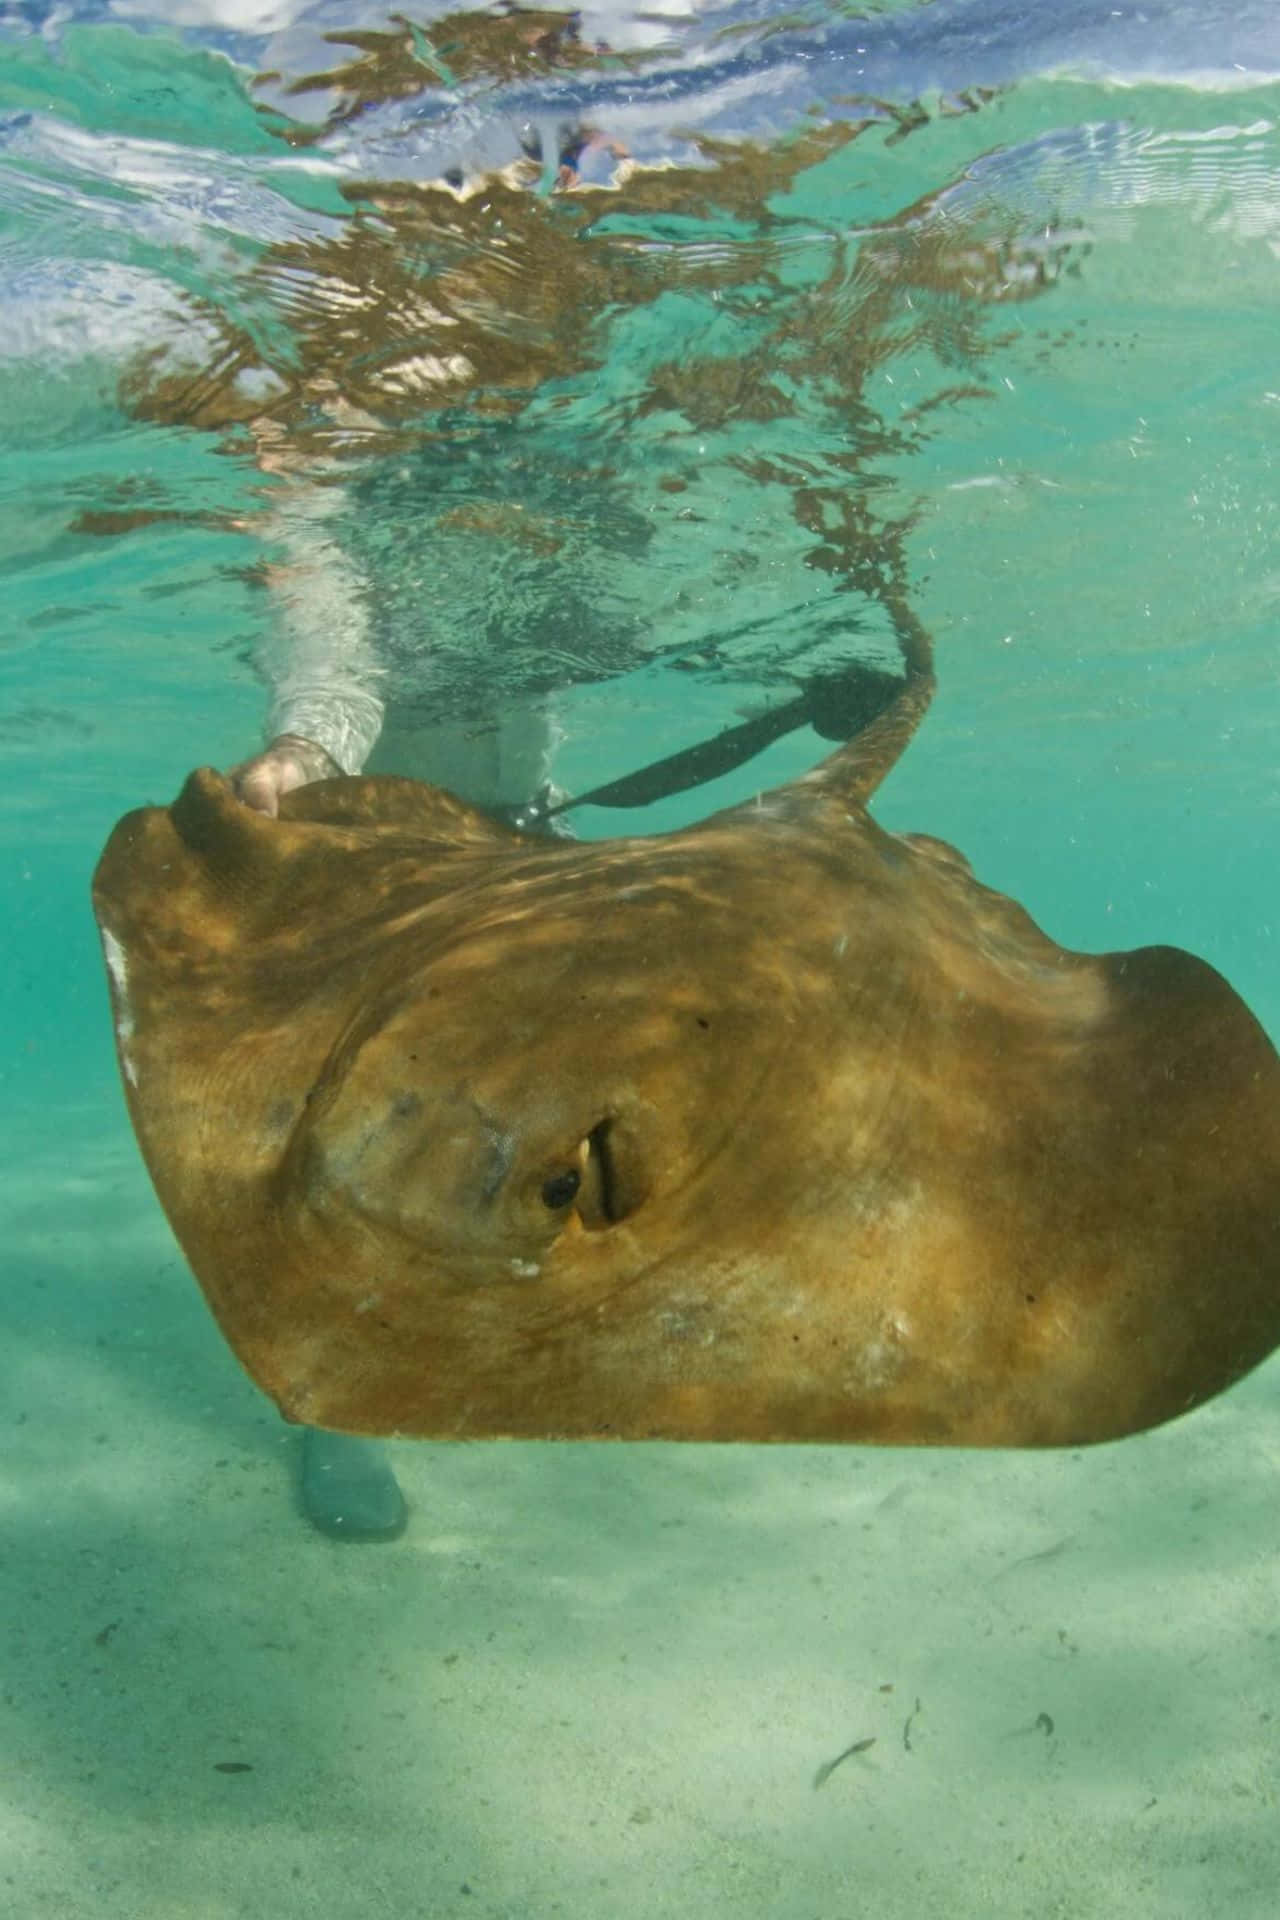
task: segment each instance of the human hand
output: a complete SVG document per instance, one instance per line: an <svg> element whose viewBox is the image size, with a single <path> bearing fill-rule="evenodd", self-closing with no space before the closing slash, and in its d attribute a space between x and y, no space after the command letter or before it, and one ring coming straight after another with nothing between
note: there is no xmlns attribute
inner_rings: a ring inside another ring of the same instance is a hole
<svg viewBox="0 0 1280 1920"><path fill-rule="evenodd" d="M280 797L294 789L321 779L340 777L342 770L326 751L314 742L296 734L284 734L274 738L262 752L230 769L228 774L233 790L244 803L273 817L278 815Z"/></svg>

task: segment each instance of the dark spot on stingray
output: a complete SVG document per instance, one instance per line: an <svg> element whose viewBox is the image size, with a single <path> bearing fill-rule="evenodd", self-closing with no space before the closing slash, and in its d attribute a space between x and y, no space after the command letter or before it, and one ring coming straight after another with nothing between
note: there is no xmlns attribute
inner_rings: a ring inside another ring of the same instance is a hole
<svg viewBox="0 0 1280 1920"><path fill-rule="evenodd" d="M581 1184L581 1176L578 1168L570 1168L548 1178L541 1187L541 1199L549 1209L556 1210L569 1205L577 1195Z"/></svg>
<svg viewBox="0 0 1280 1920"><path fill-rule="evenodd" d="M699 1027L704 1030L709 1030L710 1026L709 1019L701 1015L697 1015L696 1020Z"/></svg>

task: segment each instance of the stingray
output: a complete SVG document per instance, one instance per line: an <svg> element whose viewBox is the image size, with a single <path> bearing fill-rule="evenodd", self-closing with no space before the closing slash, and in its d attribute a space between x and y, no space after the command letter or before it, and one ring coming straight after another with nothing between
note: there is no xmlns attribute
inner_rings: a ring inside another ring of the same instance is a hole
<svg viewBox="0 0 1280 1920"><path fill-rule="evenodd" d="M325 781L287 796L277 821L247 808L214 770L195 771L173 806L131 812L112 833L94 881L125 1091L154 1187L218 1322L247 1371L290 1419L368 1435L1045 1445L1099 1442L1165 1421L1217 1394L1280 1341L1280 1059L1241 999L1209 965L1170 946L1094 956L1064 950L937 838L884 832L866 806L928 704L932 675L916 670L881 717L805 777L681 831L581 844L524 836L441 790L391 776Z"/></svg>

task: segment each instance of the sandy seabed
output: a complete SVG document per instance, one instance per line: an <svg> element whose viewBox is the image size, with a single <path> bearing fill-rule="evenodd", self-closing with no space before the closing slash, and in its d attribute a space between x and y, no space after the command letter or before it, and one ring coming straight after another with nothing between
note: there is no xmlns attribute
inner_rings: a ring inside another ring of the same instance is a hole
<svg viewBox="0 0 1280 1920"><path fill-rule="evenodd" d="M1280 1883L1279 1373L1274 1362L1214 1405L1154 1435L1080 1453L1010 1456L850 1449L401 1444L394 1459L414 1512L407 1536L391 1546L339 1544L310 1532L294 1504L296 1442L225 1351L160 1217L113 1096L106 1086L16 1139L4 1163L6 1362L3 1475L4 1765L0 1796L0 1910L61 1920L413 1920L761 1916L761 1920L918 1920L919 1915L1274 1920Z"/></svg>

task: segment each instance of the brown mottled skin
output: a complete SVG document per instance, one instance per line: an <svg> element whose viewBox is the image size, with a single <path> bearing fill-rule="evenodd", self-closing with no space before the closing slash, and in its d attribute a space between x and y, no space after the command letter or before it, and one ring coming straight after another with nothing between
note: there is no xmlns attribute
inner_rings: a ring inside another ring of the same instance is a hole
<svg viewBox="0 0 1280 1920"><path fill-rule="evenodd" d="M362 1433L1052 1445L1104 1440L1171 1418L1225 1388L1280 1342L1280 1059L1248 1010L1212 968L1170 947L1090 958L1060 949L941 842L885 834L864 807L927 704L930 680L916 675L888 714L806 779L672 835L580 845L524 839L435 788L391 778L328 780L283 795L276 820L248 806L211 770L194 773L174 806L133 812L116 827L95 876L131 1114L160 1198L228 1340L289 1418Z"/></svg>

